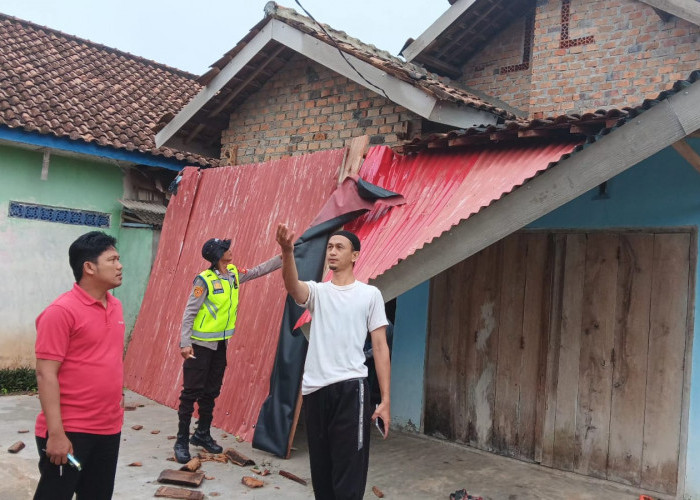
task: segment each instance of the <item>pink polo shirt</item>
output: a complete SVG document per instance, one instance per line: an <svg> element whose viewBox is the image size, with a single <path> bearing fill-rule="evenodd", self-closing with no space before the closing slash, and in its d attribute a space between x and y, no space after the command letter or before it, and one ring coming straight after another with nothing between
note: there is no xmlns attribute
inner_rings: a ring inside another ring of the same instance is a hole
<svg viewBox="0 0 700 500"><path fill-rule="evenodd" d="M35 350L37 359L61 361L58 375L62 421L65 431L107 435L120 433L123 421L123 410L121 406L123 379L123 356L125 328L121 302L108 293L106 308L75 283L72 290L61 295L40 314L36 321L37 335ZM37 436L46 437L47 433L46 419L43 411L37 416L35 432Z"/></svg>

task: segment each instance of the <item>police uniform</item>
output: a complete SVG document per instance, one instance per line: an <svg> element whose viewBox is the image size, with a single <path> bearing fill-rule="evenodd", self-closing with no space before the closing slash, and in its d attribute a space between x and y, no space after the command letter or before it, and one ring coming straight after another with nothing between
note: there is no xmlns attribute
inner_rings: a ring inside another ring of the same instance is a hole
<svg viewBox="0 0 700 500"><path fill-rule="evenodd" d="M182 463L189 461L189 444L201 446L211 453L221 453L222 449L211 436L210 429L216 399L219 395L227 362L226 355L227 341L234 335L237 316L239 288L242 283L269 273L281 267L281 258L278 256L248 271L240 271L234 264L228 264L227 273L223 274L213 266L196 276L183 316L180 344L181 348L192 346L193 356L183 362L183 385L178 412L179 422L175 451L176 459ZM198 406L199 418L196 431L190 439L189 430L195 402ZM219 242L230 244L229 240L215 240Z"/></svg>

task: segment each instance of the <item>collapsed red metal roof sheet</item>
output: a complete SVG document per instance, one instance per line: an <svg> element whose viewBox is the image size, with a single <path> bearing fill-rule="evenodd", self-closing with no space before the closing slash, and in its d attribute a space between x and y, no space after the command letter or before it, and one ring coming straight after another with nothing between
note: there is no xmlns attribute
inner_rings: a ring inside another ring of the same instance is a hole
<svg viewBox="0 0 700 500"><path fill-rule="evenodd" d="M213 236L233 238L234 263L249 268L279 252L273 236L276 222L287 222L299 235L304 231L335 188L337 171L343 160L343 150L335 150L252 165L203 170L187 169L166 214L161 241L149 284L125 359L125 382L129 388L171 407L176 407L181 386L181 359L179 351L180 322L193 277L206 266L199 252L203 241ZM446 150L399 157L386 146L371 149L360 172L361 177L374 184L404 195L406 205L375 209L348 226L361 237L363 249L355 269L357 278L366 282L378 276L454 226L515 189L571 152L580 143L571 141L554 144L528 144L491 145L472 150ZM285 293L279 272L245 284L242 288L237 328L228 351L228 367L214 417L214 424L247 440L251 439L259 410L268 392Z"/></svg>
<svg viewBox="0 0 700 500"><path fill-rule="evenodd" d="M166 213L160 244L148 286L125 358L125 385L135 391L170 407L177 407L182 381L182 360L179 347L181 318L195 275L207 267L200 253L203 242L210 237L231 238L235 265L249 268L280 253L274 237L277 222L283 222L306 229L336 187L338 170L343 161L344 150L332 150L258 164L202 170L187 168ZM270 375L277 345L280 321L286 295L279 271L242 285L236 331L228 348L228 366L214 416L214 424L247 440L251 440L260 407L268 392ZM176 426L176 418L166 425Z"/></svg>
<svg viewBox="0 0 700 500"><path fill-rule="evenodd" d="M356 278L364 282L374 279L436 238L461 221L468 218L515 189L574 150L581 143L580 139L557 143L520 142L503 145L487 145L472 149L427 150L415 155L400 156L384 145L370 149L360 171L360 177L383 188L403 195L407 202L399 207L374 209L346 226L361 238L362 249L354 270ZM311 320L307 310L296 323L297 328Z"/></svg>
<svg viewBox="0 0 700 500"><path fill-rule="evenodd" d="M581 141L540 144L526 143L504 145L490 145L470 150L457 150L425 151L417 155L399 156L384 146L371 149L360 171L360 177L367 181L403 195L407 203L387 212L374 210L352 222L347 228L357 233L362 242L362 251L355 268L357 278L365 282L375 278L454 226L496 201L568 154L579 144Z"/></svg>

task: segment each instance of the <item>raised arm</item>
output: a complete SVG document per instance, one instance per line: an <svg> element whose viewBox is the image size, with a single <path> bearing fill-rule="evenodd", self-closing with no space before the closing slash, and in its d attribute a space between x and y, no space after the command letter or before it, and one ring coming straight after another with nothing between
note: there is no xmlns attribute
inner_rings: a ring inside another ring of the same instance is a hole
<svg viewBox="0 0 700 500"><path fill-rule="evenodd" d="M307 284L299 280L293 252L293 244L295 233L288 228L285 224L280 223L277 228L276 239L281 248L282 262L282 274L286 290L298 304L304 304L307 300L309 296L309 288Z"/></svg>
<svg viewBox="0 0 700 500"><path fill-rule="evenodd" d="M282 264L281 257L279 254L270 259L240 274L239 281L241 284L266 275L280 268Z"/></svg>

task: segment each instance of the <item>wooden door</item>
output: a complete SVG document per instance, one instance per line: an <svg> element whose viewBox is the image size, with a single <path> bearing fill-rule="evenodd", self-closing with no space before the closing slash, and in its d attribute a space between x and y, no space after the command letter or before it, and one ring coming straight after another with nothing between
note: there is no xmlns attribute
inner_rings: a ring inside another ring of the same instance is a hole
<svg viewBox="0 0 700 500"><path fill-rule="evenodd" d="M650 232L522 233L506 238L432 279L426 374L424 432L486 450L561 469L672 494L676 492L682 430L684 368L689 331L695 260L695 237L690 232Z"/></svg>

